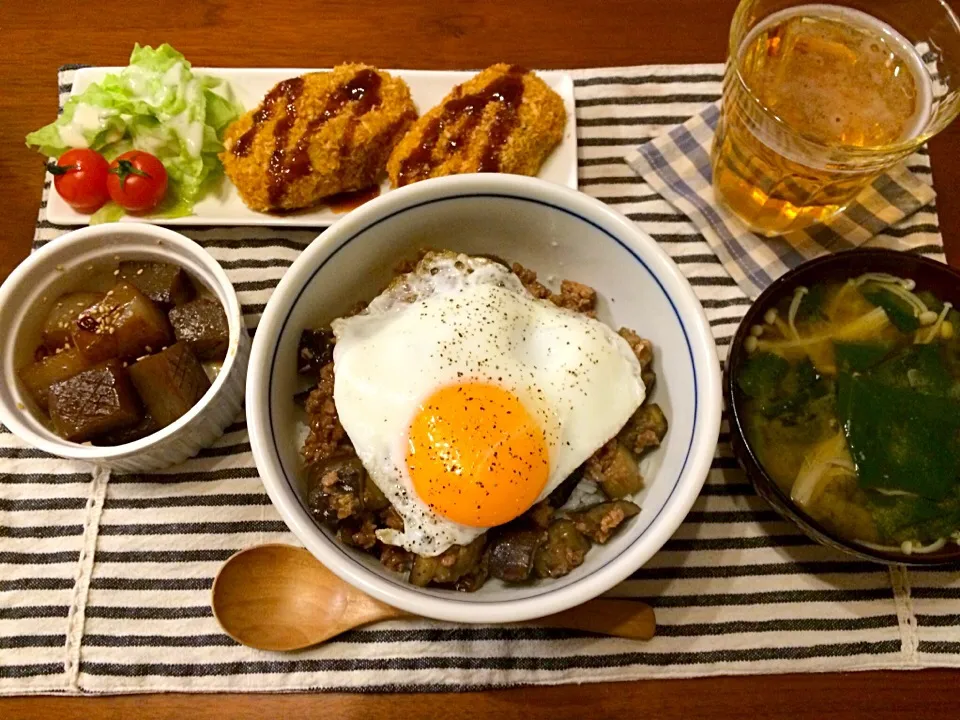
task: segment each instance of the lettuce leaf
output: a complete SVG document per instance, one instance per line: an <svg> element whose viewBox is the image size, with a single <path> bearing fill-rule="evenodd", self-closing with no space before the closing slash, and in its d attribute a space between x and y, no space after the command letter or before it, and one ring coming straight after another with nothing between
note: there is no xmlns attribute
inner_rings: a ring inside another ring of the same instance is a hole
<svg viewBox="0 0 960 720"><path fill-rule="evenodd" d="M111 74L67 100L62 115L54 122L26 136L27 144L47 156L57 157L71 147L91 147L110 160L132 148L152 153L162 161L168 173L168 195L154 214L164 217L177 217L191 214L195 203L220 176L222 169L217 154L223 150L222 141L224 130L242 112L227 84L219 79L194 74L188 61L170 45L164 44L156 48L135 46L130 57L130 64L118 74ZM111 221L120 217L116 209L106 206L92 218L93 222Z"/></svg>

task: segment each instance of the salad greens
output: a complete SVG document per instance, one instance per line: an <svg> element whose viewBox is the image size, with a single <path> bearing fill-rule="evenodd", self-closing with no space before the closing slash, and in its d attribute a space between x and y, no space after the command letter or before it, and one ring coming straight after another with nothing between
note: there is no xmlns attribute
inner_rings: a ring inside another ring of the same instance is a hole
<svg viewBox="0 0 960 720"><path fill-rule="evenodd" d="M177 217L191 214L193 205L219 176L222 169L217 155L223 148L221 141L225 130L242 112L227 84L220 79L195 75L185 57L166 43L156 48L135 46L128 66L118 74L111 74L68 100L60 117L52 123L26 136L27 145L48 156L58 156L70 148L88 147L100 152L109 160L133 148L151 153L163 162L169 177L167 196L156 212L164 217ZM93 222L117 219L123 213L115 204L108 204L94 216Z"/></svg>

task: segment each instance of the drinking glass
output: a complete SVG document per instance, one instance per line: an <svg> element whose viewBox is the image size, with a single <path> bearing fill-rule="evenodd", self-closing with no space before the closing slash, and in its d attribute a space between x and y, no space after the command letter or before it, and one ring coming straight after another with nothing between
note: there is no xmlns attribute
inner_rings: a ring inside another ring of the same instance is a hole
<svg viewBox="0 0 960 720"><path fill-rule="evenodd" d="M840 212L881 173L921 147L928 139L945 128L960 111L960 22L943 0L871 0L814 4L785 0L743 0L736 10L730 32L728 64L724 80L722 109L712 151L713 183L717 199L759 234L773 236L804 228Z"/></svg>

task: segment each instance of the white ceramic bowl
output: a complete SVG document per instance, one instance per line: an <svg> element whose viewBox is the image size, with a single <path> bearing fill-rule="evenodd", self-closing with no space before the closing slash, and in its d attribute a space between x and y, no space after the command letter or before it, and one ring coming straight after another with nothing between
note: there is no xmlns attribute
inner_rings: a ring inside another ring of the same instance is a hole
<svg viewBox="0 0 960 720"><path fill-rule="evenodd" d="M245 376L250 344L237 296L223 269L204 249L186 237L168 229L142 224L112 224L93 226L70 232L44 246L21 263L0 287L0 360L3 382L0 391L0 422L32 446L57 456L92 463L122 472L147 472L180 463L214 442L239 414L243 400ZM177 264L205 286L223 305L228 319L230 338L227 356L221 370L204 397L190 411L169 426L138 441L113 447L95 446L65 441L49 429L19 383L16 370L31 359L40 339L39 328L26 317L51 306L60 293L79 289L78 283L91 264L114 261L119 260L152 260Z"/></svg>
<svg viewBox="0 0 960 720"><path fill-rule="evenodd" d="M415 183L358 208L318 237L291 266L270 299L255 336L247 385L247 419L254 456L266 489L287 524L310 551L336 574L364 591L392 605L423 616L459 622L508 622L537 617L573 607L606 591L629 576L657 552L678 527L700 491L711 462L719 432L721 405L719 363L708 322L689 284L663 250L626 218L586 195L535 179L506 175L464 175ZM510 586L491 579L475 594L415 587L380 566L376 559L342 545L314 522L306 506L303 473L299 471L295 405L297 344L302 329L328 323L359 300L372 298L392 276L394 264L422 247L446 248L476 254L494 254L536 270L541 278L572 279L596 288L601 296L600 320L632 328L655 343L657 382L653 395L671 422L664 444L641 463L648 485L638 499L643 511L605 545L592 548L584 564L566 577Z"/></svg>

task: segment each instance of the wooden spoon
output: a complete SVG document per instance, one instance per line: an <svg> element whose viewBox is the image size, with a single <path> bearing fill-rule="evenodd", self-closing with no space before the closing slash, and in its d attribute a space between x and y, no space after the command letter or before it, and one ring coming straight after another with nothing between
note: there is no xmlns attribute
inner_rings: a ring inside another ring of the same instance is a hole
<svg viewBox="0 0 960 720"><path fill-rule="evenodd" d="M322 642L348 630L383 620L418 617L370 597L333 574L305 549L283 544L265 544L240 551L225 562L214 581L212 589L212 606L214 614L224 632L242 644L262 650L283 651L299 650ZM652 608L642 602L616 599L594 599L578 607L521 624L576 629L625 638L648 640L655 632L655 620Z"/></svg>

